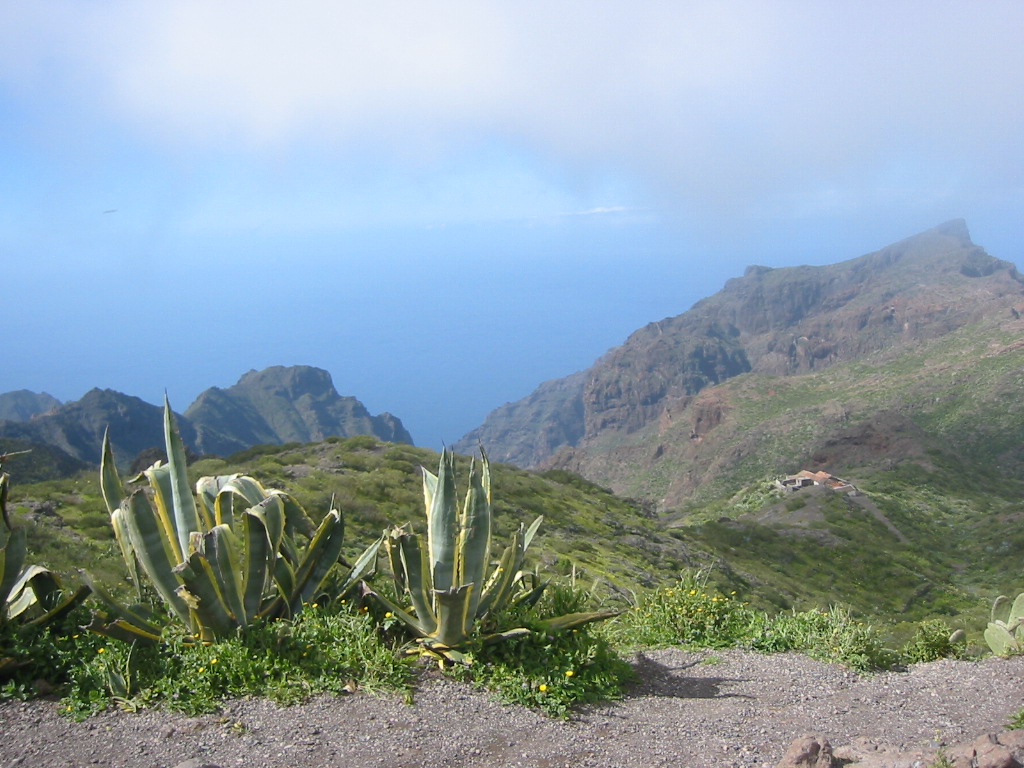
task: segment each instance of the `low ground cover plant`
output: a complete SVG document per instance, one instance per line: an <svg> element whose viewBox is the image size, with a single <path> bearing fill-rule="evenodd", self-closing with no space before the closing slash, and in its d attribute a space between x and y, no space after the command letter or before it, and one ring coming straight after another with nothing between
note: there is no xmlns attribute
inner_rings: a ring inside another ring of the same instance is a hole
<svg viewBox="0 0 1024 768"><path fill-rule="evenodd" d="M337 604L329 606L309 606L297 619L258 623L243 632L208 643L195 643L181 628L169 633L162 644L123 643L89 633L56 640L57 644L73 642L81 658L68 669L68 682L61 706L66 714L80 718L113 705L128 709L157 705L192 714L216 712L225 699L261 695L285 704L296 703L317 692L341 694L360 691L411 691L413 669L379 633L376 619L360 608Z"/></svg>
<svg viewBox="0 0 1024 768"><path fill-rule="evenodd" d="M633 676L632 667L606 637L588 624L568 629L552 629L546 622L547 616L585 613L591 607L592 595L569 584L552 584L536 604L521 603L510 606L502 621L532 630L499 643L488 643L485 637L478 638L471 649L469 666L452 668L452 673L494 692L503 701L535 708L555 717L567 717L574 706L583 703L620 698Z"/></svg>

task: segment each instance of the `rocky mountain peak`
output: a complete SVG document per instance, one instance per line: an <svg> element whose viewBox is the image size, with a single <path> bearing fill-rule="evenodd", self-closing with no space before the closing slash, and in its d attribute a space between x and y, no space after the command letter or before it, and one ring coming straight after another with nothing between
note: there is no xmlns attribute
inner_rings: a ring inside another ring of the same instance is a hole
<svg viewBox="0 0 1024 768"><path fill-rule="evenodd" d="M653 428L689 408L698 394L746 372L793 377L888 351L907 349L943 336L998 311L1008 313L1021 299L1024 283L1013 264L992 257L972 242L965 221L955 219L864 256L822 266L748 267L743 276L728 280L721 291L696 303L688 312L646 325L597 361L591 368L560 381L544 383L532 396L494 411L482 425L456 444L456 450L467 450L479 440L493 456L528 467L546 463L556 452L593 455L634 432ZM551 439L550 424L556 424L560 445ZM562 465L578 469L584 466L578 461ZM602 482L598 472L590 478Z"/></svg>
<svg viewBox="0 0 1024 768"><path fill-rule="evenodd" d="M206 389L176 421L185 444L197 452L226 455L260 444L319 441L331 436L347 437L366 433L387 441L413 442L400 420L387 412L373 417L357 398L338 395L328 371L308 366L277 366L260 371L248 371L233 387ZM78 400L59 405L42 414L38 410L40 401L33 399L27 406L36 411L30 420L0 420L0 451L6 440L53 446L75 459L94 464L99 462L103 433L108 427L117 460L127 466L137 454L163 445L163 408L110 389L92 388ZM0 396L0 404L28 402L18 392Z"/></svg>
<svg viewBox="0 0 1024 768"><path fill-rule="evenodd" d="M339 397L333 383L331 375L325 370L310 366L272 366L259 371L251 370L242 376L230 390L235 392L259 390L293 400L303 396L318 397Z"/></svg>

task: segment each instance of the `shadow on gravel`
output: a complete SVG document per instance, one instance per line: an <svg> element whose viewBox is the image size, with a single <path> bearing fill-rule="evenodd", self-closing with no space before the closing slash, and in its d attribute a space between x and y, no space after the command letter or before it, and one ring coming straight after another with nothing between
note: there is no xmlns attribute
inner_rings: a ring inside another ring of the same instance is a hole
<svg viewBox="0 0 1024 768"><path fill-rule="evenodd" d="M704 671L710 669L697 661L671 667L638 653L632 664L638 679L628 693L633 696L653 696L671 698L711 699L720 698L753 698L747 695L724 692L722 689L743 681L732 678L680 674L686 670L697 668Z"/></svg>

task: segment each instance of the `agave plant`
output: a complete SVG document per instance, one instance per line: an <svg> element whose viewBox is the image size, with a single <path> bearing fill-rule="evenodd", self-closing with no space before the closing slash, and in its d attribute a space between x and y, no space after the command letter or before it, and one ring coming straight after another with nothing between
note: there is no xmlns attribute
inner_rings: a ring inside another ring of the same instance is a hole
<svg viewBox="0 0 1024 768"><path fill-rule="evenodd" d="M374 569L380 539L365 550L347 572L331 583L341 559L344 529L341 512L331 509L317 527L297 501L284 492L267 489L250 476L234 475L199 478L193 495L187 479L184 447L165 397L164 421L167 462L154 464L142 474L149 485L127 493L115 466L108 436L104 440L100 482L117 542L136 588L137 604L124 606L86 575L87 581L112 615L96 614L89 629L123 640L160 640L163 625L143 603L140 576L145 576L172 616L181 621L196 639L206 642L247 627L257 620L293 617L328 590L331 598L343 596Z"/></svg>
<svg viewBox="0 0 1024 768"><path fill-rule="evenodd" d="M2 469L3 463L11 454L2 454L0 458L0 625L10 622L20 622L26 624L49 624L62 618L87 597L89 592L88 587L82 586L70 593L65 592L57 575L42 566L36 565L24 566L27 555L26 534L23 528L12 528L8 514L7 505L10 477ZM0 670L15 662L14 658L0 653Z"/></svg>
<svg viewBox="0 0 1024 768"><path fill-rule="evenodd" d="M1024 593L1020 593L1012 603L1005 621L996 618L997 611L1004 605L1010 602L1009 598L1001 595L994 602L992 607L990 621L984 633L985 640L994 654L1001 655L1011 655L1024 652Z"/></svg>
<svg viewBox="0 0 1024 768"><path fill-rule="evenodd" d="M463 505L458 510L453 453L443 451L437 476L422 467L424 500L427 518L426 550L419 535L402 526L386 532L386 544L398 600L408 599L407 609L372 590L367 591L408 628L417 639L421 652L454 662L464 658L460 650L482 625L486 631L488 622L501 614L515 600L538 600L544 585L525 586L527 574L521 570L527 551L543 519L539 516L528 528L521 524L497 562L492 565L489 555L493 528L489 463L482 451L479 467L474 460L470 468L468 488ZM548 632L572 628L615 615L610 612L573 613L544 620L534 628ZM530 633L530 628L518 627L483 634L485 642Z"/></svg>

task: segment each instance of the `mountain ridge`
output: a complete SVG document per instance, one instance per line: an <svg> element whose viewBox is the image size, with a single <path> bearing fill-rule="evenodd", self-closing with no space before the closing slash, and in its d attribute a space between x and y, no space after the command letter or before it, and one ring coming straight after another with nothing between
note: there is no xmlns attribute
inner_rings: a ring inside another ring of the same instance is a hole
<svg viewBox="0 0 1024 768"><path fill-rule="evenodd" d="M308 366L276 366L244 374L236 385L223 389L213 387L202 392L183 414L175 414L184 443L199 454L230 454L262 443L316 442L332 436L343 437L366 434L388 441L413 443L400 420L387 412L373 417L356 397L338 395L328 371ZM47 395L12 393L0 396L0 403L9 403L9 413L27 413L28 418L0 420L0 450L8 441L17 440L19 446L44 445L76 461L98 464L104 431L108 429L118 461L128 464L136 455L163 444L163 408L114 390L94 388L77 401L62 403ZM77 466L72 461L57 465Z"/></svg>
<svg viewBox="0 0 1024 768"><path fill-rule="evenodd" d="M483 424L455 444L458 451L482 442L494 458L523 466L563 468L578 472L595 482L663 505L667 501L628 477L649 474L666 453L675 454L682 474L694 471L683 457L699 445L710 451L715 443L706 437L734 405L728 396L728 383L752 376L794 379L881 356L897 357L975 324L989 321L993 333L1000 322L1014 323L1024 307L1024 282L1013 264L992 257L971 241L965 222L959 218L863 256L829 265L773 268L753 266L683 314L644 325L582 372L541 384L529 397L494 410ZM544 438L544 424L554 419L562 422L561 434L579 436L556 445ZM694 481L670 495L669 503L680 503L684 487L693 490L701 483Z"/></svg>

